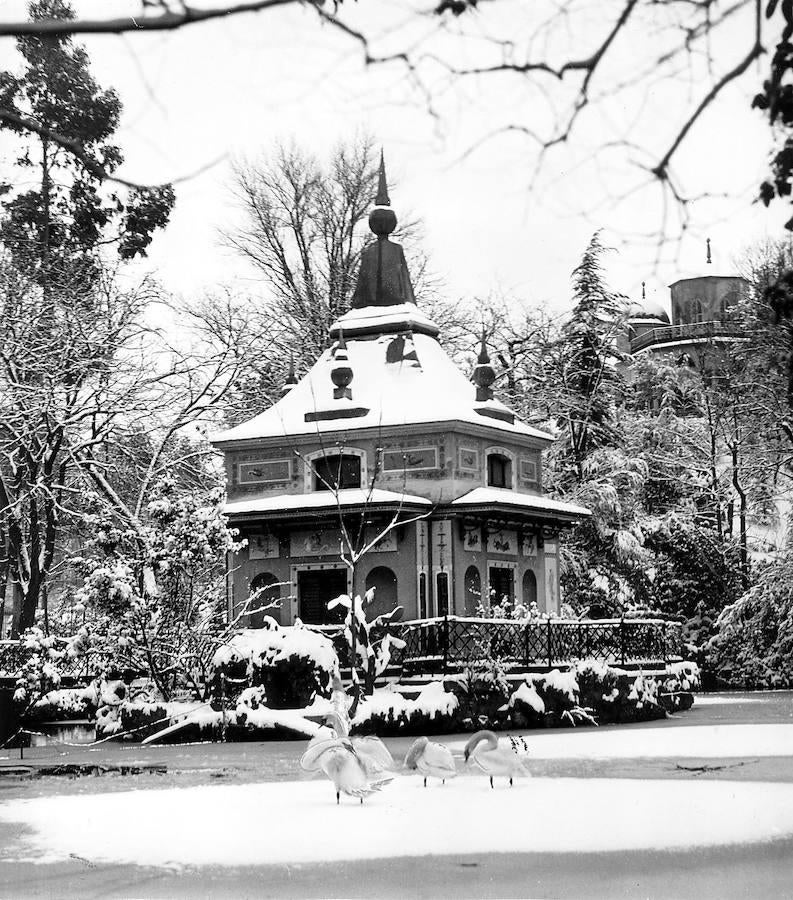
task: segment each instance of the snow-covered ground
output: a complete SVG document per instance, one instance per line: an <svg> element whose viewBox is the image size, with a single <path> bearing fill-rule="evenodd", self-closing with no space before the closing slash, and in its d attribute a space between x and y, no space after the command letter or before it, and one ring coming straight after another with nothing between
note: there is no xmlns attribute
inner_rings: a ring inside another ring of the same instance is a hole
<svg viewBox="0 0 793 900"><path fill-rule="evenodd" d="M580 759L679 758L730 758L786 756L793 755L793 724L737 724L690 726L675 726L667 724L663 727L642 729L619 727L607 730L593 728L561 729L527 733L526 738L530 759ZM445 742L456 753L462 753L467 738L462 737Z"/></svg>
<svg viewBox="0 0 793 900"><path fill-rule="evenodd" d="M491 791L487 779L468 770L458 759L459 779L423 789L419 777L396 775L394 782L360 806L356 799L344 797L339 808L329 781L302 779L296 764L288 780L240 785L204 785L11 800L0 809L0 818L18 838L4 849L3 858L43 862L78 858L115 863L162 866L198 865L233 866L354 860L448 854L583 852L678 849L755 843L793 836L793 782L765 783L756 781L542 777L519 779L511 790L503 779ZM530 759L622 760L646 758L696 759L753 758L793 755L793 724L716 725L682 726L669 723L662 727L569 730L526 734ZM461 736L446 741L458 756L465 741Z"/></svg>
<svg viewBox="0 0 793 900"><path fill-rule="evenodd" d="M128 862L153 866L203 865L230 866L333 861L427 855L502 852L581 852L687 848L757 842L793 835L793 784L763 784L747 782L635 781L555 778L521 779L512 790L504 782L492 791L485 778L461 778L444 786L422 787L419 777L403 777L361 805L349 797L337 808L331 783L324 781L143 790L108 795L74 796L16 801L1 808L0 819L26 826L16 849L6 848L6 857L52 862L76 856L96 862Z"/></svg>

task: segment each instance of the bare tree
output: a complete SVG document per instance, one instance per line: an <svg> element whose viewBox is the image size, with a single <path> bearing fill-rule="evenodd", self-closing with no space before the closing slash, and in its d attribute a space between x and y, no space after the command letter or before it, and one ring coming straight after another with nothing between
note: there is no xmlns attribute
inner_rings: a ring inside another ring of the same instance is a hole
<svg viewBox="0 0 793 900"><path fill-rule="evenodd" d="M630 191L651 183L659 186L665 213L661 228L671 228L674 210L678 211L677 225L685 225L699 193L686 184L675 166L682 148L705 114L738 80L757 78L753 66L773 44L778 44L756 103L767 115L770 123L789 129L790 118L784 80L790 64L785 50L793 25L787 5L774 0L764 9L761 0L740 0L718 5L709 0L616 0L595 6L586 2L514 4L468 0L430 0L394 24L384 6L383 26L361 15L356 4L310 0L258 0L202 6L129 0L129 13L94 19L50 16L26 21L0 21L0 36L35 36L43 40L66 34L114 35L180 29L241 14L277 15L280 8L301 3L343 39L358 45L367 65L401 67L426 100L428 110L440 119L444 92L459 81L496 82L514 98L507 116L473 141L470 149L503 133L526 139L536 171L543 169L550 154L581 139L587 117L602 109L604 113L595 148L581 145L593 159L618 154L622 164L640 176ZM672 83L680 103L664 109L670 126L647 133L609 114L609 105L632 95L639 98ZM0 98L0 119L59 142L77 156L86 155L80 144L22 116ZM789 155L784 147L774 161L772 177L763 187L762 199L789 194ZM549 114L536 115L540 107Z"/></svg>
<svg viewBox="0 0 793 900"><path fill-rule="evenodd" d="M243 222L224 236L226 242L244 257L263 275L265 296L255 304L254 321L272 351L257 374L252 369L247 384L240 384L240 403L249 417L276 400L290 364L300 372L312 365L329 344L329 327L350 308L362 249L369 235L364 223L376 192L378 158L370 138L361 138L352 143L338 145L326 167L308 152L295 146L278 146L260 161L236 164L234 189L243 214ZM420 249L420 229L417 221L403 218L398 236L406 242L417 301L425 305L435 298L435 284L428 271L427 261Z"/></svg>
<svg viewBox="0 0 793 900"><path fill-rule="evenodd" d="M199 482L207 478L201 462L210 452L201 439L201 429L212 420L231 387L257 356L245 306L236 307L229 298L210 300L178 313L187 342L180 346L146 324L146 307L160 298L148 282L131 291L120 291L112 273L106 273L83 291L49 282L47 292L9 263L0 273L0 541L5 548L0 575L14 590L16 631L33 625L37 608L46 607L46 593L56 565L78 552L83 525L99 512L130 533L141 533L152 488L166 473Z"/></svg>

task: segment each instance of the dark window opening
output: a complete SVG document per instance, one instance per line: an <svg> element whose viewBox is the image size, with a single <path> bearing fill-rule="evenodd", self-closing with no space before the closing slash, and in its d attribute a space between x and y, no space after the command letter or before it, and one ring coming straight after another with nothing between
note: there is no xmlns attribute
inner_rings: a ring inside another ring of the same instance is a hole
<svg viewBox="0 0 793 900"><path fill-rule="evenodd" d="M359 488L361 484L361 459L358 455L347 454L322 456L313 461L314 476L313 481L313 489L317 491L350 488Z"/></svg>
<svg viewBox="0 0 793 900"><path fill-rule="evenodd" d="M421 572L419 576L419 618L427 618L427 578L426 573Z"/></svg>
<svg viewBox="0 0 793 900"><path fill-rule="evenodd" d="M280 587L277 582L277 578L272 573L259 573L251 580L250 589L251 596L260 590L262 592L252 600L249 600L246 613L246 628L263 628L265 616L271 617L280 624L280 607L270 606L280 598Z"/></svg>
<svg viewBox="0 0 793 900"><path fill-rule="evenodd" d="M448 573L442 572L437 574L436 580L437 590L437 613L440 617L449 614L449 582Z"/></svg>
<svg viewBox="0 0 793 900"><path fill-rule="evenodd" d="M511 487L511 462L508 457L498 454L489 454L487 459L488 481L488 485L493 487L504 488Z"/></svg>
<svg viewBox="0 0 793 900"><path fill-rule="evenodd" d="M347 593L347 572L343 569L331 569L329 570L303 571L298 573L298 587L299 617L305 624L334 624L343 622L347 610L340 605L331 610L326 607L329 602L339 596Z"/></svg>
<svg viewBox="0 0 793 900"><path fill-rule="evenodd" d="M512 569L499 567L490 567L489 572L490 604L494 605L507 603L511 605L514 601L514 579Z"/></svg>
<svg viewBox="0 0 793 900"><path fill-rule="evenodd" d="M472 565L467 568L464 578L465 592L465 614L471 616L475 615L478 607L482 604L481 587L481 578L480 573L477 567Z"/></svg>
<svg viewBox="0 0 793 900"><path fill-rule="evenodd" d="M523 579L523 604L529 609L533 603L537 603L537 581L535 573L531 570L526 570Z"/></svg>

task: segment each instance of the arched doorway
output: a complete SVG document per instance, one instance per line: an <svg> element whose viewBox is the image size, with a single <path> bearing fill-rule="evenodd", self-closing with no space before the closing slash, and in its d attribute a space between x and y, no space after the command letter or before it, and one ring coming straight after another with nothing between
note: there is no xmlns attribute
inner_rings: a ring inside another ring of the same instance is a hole
<svg viewBox="0 0 793 900"><path fill-rule="evenodd" d="M281 607L264 608L280 597L280 587L277 582L277 578L271 573L264 572L256 575L250 583L250 595L261 590L260 594L248 603L248 611L245 618L247 628L262 628L265 616L270 616L281 625Z"/></svg>
<svg viewBox="0 0 793 900"><path fill-rule="evenodd" d="M375 589L374 599L370 605L366 607L367 619L371 621L378 616L392 611L398 604L397 577L391 569L385 566L377 566L366 575L365 590Z"/></svg>
<svg viewBox="0 0 793 900"><path fill-rule="evenodd" d="M476 566L472 565L466 569L464 577L465 603L465 615L472 616L476 615L478 607L482 604L481 577L479 570Z"/></svg>
<svg viewBox="0 0 793 900"><path fill-rule="evenodd" d="M537 581L535 573L529 569L524 572L522 590L522 602L528 611L533 603L538 603L539 609L537 586Z"/></svg>

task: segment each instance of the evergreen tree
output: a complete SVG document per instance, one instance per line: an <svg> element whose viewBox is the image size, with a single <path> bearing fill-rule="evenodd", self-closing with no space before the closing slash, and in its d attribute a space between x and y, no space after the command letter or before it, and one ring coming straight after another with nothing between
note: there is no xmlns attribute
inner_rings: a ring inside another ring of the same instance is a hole
<svg viewBox="0 0 793 900"><path fill-rule="evenodd" d="M561 428L565 433L570 461L579 480L583 477L584 462L589 453L598 448L612 446L616 443L614 412L623 388L623 378L616 364L623 358L617 346L617 337L623 326L624 299L610 291L605 282L602 261L606 249L601 243L599 233L595 233L573 275L573 297L575 304L570 318L564 325L560 338L561 389L562 393Z"/></svg>
<svg viewBox="0 0 793 900"><path fill-rule="evenodd" d="M0 183L0 192L12 195L5 203L5 213L0 222L0 239L21 271L38 282L48 295L56 285L67 285L72 292L81 285L90 285L99 275L95 256L100 246L114 245L121 260L145 254L155 230L166 225L175 198L171 187L129 191L125 197L118 191L103 191L103 178L119 169L124 157L112 140L118 128L122 106L114 90L101 88L91 74L88 54L67 35L19 37L16 47L24 62L21 72L0 71L0 98L5 106L37 127L34 135L3 119L0 127L24 133L25 143L17 162L23 169L36 171L35 187L15 192L10 183ZM68 0L32 0L28 7L31 20L74 18ZM64 148L64 142L82 148L79 157Z"/></svg>

